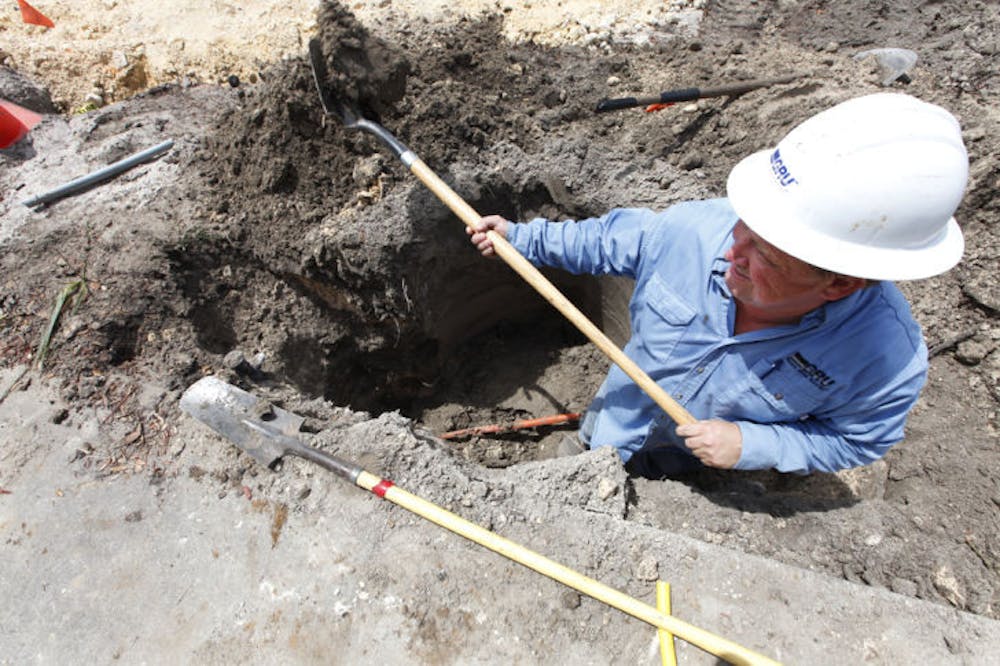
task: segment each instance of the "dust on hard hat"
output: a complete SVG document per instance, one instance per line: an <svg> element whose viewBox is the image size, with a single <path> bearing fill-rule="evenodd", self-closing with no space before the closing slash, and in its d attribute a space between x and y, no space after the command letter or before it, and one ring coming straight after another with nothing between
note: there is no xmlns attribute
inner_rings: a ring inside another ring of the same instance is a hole
<svg viewBox="0 0 1000 666"><path fill-rule="evenodd" d="M965 248L962 233L953 216L961 200L968 180L968 158L957 119L945 109L904 94L880 93L848 100L812 117L795 127L776 147L749 155L732 169L727 182L727 194L736 213L756 233L785 252L815 266L847 275L872 279L902 280L929 277L946 271L959 262Z"/></svg>

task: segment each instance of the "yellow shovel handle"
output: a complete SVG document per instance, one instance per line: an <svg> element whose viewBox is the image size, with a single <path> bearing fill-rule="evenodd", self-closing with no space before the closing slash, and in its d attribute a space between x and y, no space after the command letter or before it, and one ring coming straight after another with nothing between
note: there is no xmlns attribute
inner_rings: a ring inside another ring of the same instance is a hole
<svg viewBox="0 0 1000 666"><path fill-rule="evenodd" d="M662 612L657 609L507 539L396 486L390 481L362 471L354 482L359 486L432 522L533 570L654 626L668 631L680 638L732 664L749 665L774 665L779 663L765 656Z"/></svg>

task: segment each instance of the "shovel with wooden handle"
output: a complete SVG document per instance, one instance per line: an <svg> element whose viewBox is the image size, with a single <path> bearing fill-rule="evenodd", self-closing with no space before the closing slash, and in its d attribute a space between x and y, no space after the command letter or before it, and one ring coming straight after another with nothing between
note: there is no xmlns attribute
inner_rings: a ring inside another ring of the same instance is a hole
<svg viewBox="0 0 1000 666"><path fill-rule="evenodd" d="M774 665L775 661L729 640L687 623L526 548L400 488L391 481L363 470L360 466L305 444L297 437L303 418L212 376L197 381L182 394L180 405L183 410L231 441L259 462L271 468L285 455L293 455L317 463L337 475L436 524L533 570L674 635L733 664Z"/></svg>
<svg viewBox="0 0 1000 666"><path fill-rule="evenodd" d="M557 309L591 341L617 365L679 425L690 424L697 420L672 398L617 346L501 235L491 230L486 233L493 245L495 253ZM381 140L438 199L447 206L471 229L475 229L481 219L480 215L429 168L422 160L381 125L365 118L347 101L333 98L325 83L329 80L319 40L314 38L308 43L313 76L326 114L338 117L347 128L369 132Z"/></svg>

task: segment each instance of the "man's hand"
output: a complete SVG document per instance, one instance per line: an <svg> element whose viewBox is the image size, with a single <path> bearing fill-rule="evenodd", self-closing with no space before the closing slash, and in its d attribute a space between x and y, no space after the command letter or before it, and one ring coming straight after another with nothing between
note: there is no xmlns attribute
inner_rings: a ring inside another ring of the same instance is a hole
<svg viewBox="0 0 1000 666"><path fill-rule="evenodd" d="M466 227L466 233L471 236L471 241L481 253L484 256L488 257L493 256L495 252L492 241L487 237L487 231L493 230L506 239L509 222L503 218L497 215L491 215L482 218L474 229L470 227Z"/></svg>
<svg viewBox="0 0 1000 666"><path fill-rule="evenodd" d="M742 433L736 424L720 420L707 420L679 426L676 431L678 435L685 438L685 446L704 464L711 467L727 469L732 468L739 461L742 449Z"/></svg>

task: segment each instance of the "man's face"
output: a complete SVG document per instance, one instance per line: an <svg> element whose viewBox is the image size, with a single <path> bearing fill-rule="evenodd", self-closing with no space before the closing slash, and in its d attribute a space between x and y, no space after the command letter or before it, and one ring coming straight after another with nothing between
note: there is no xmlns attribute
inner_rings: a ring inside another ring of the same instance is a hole
<svg viewBox="0 0 1000 666"><path fill-rule="evenodd" d="M733 231L734 243L723 256L731 263L725 274L725 281L735 299L742 304L762 313L767 313L777 317L797 318L821 305L828 300L825 290L833 279L833 274L824 274L813 267L783 252L760 237L740 219Z"/></svg>

